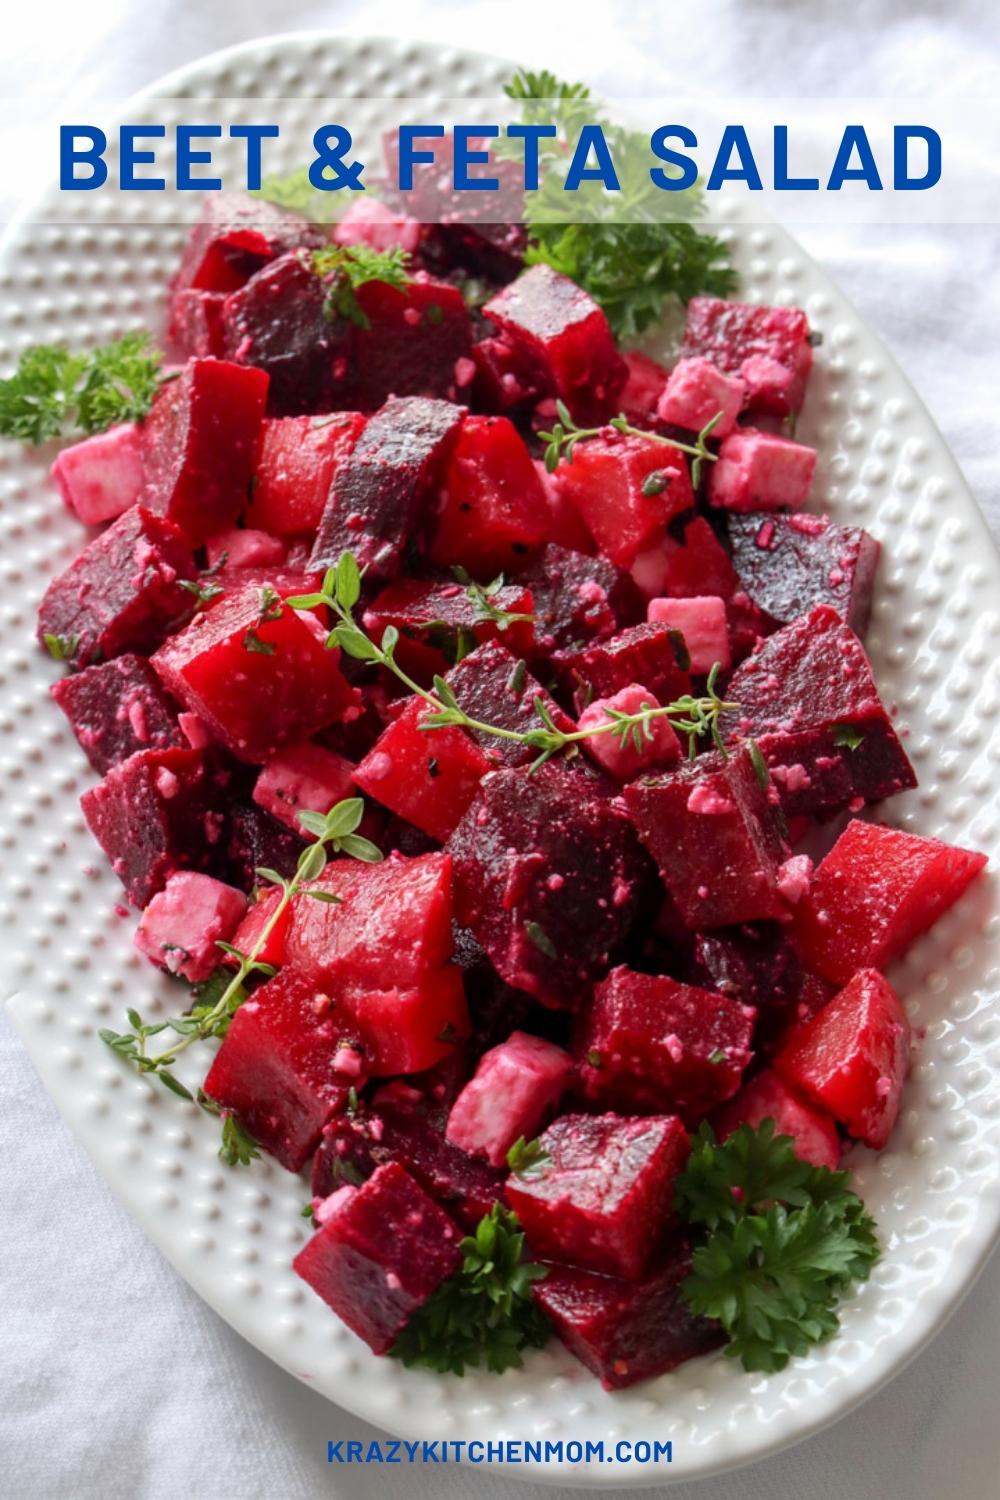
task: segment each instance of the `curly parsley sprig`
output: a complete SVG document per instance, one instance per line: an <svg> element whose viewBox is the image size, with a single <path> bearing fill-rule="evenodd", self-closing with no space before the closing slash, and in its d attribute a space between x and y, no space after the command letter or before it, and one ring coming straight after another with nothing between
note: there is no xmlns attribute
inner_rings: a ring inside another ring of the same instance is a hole
<svg viewBox="0 0 1000 1500"><path fill-rule="evenodd" d="M147 414L164 379L161 353L152 347L148 332L135 331L87 353L73 354L63 345L33 346L22 354L15 374L0 382L0 435L15 438L32 445L75 432L92 435L121 422L140 420Z"/></svg>
<svg viewBox="0 0 1000 1500"><path fill-rule="evenodd" d="M623 412L610 420L604 427L582 428L577 425L567 407L560 399L555 404L558 420L550 431L539 431L538 436L545 444L544 461L547 472L554 472L562 459L571 464L576 444L582 440L601 436L608 427L620 433L660 443L692 457L691 473L692 483L696 489L700 483L702 464L717 461L718 455L708 447L707 441L724 414L720 410L703 427L692 444L631 425ZM664 481L654 473L650 475L644 493L655 494L664 487Z"/></svg>
<svg viewBox="0 0 1000 1500"><path fill-rule="evenodd" d="M323 308L324 316L331 321L341 316L364 330L370 328L370 320L359 303L356 293L358 288L375 280L402 291L410 285L408 270L411 255L399 245L381 251L363 243L348 245L329 245L312 252L311 261L313 268L327 286L327 293Z"/></svg>

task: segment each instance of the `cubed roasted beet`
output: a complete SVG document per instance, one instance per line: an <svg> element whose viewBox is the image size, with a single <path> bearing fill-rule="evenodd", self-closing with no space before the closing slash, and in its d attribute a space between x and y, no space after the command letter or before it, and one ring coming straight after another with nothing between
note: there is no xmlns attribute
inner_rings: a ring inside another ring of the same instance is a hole
<svg viewBox="0 0 1000 1500"><path fill-rule="evenodd" d="M189 871L179 871L169 877L163 890L155 894L143 913L134 936L135 946L157 965L196 984L208 979L221 962L220 942L230 942L247 908L247 897L238 890L205 874Z"/></svg>
<svg viewBox="0 0 1000 1500"><path fill-rule="evenodd" d="M451 726L427 729L421 728L435 711L421 698L414 695L354 770L355 783L364 792L441 843L451 835L472 801L482 778L494 763L462 728Z"/></svg>
<svg viewBox="0 0 1000 1500"><path fill-rule="evenodd" d="M269 381L264 371L219 359L192 359L177 376L163 385L141 430L145 480L144 505L175 524L194 547L236 520L244 507L254 467Z"/></svg>
<svg viewBox="0 0 1000 1500"><path fill-rule="evenodd" d="M424 260L435 269L465 270L498 284L507 284L522 270L527 236L526 226L519 222L467 222L468 204L459 205L462 217L460 222L432 222L423 226L426 234L422 250Z"/></svg>
<svg viewBox="0 0 1000 1500"><path fill-rule="evenodd" d="M350 454L366 422L360 413L342 412L319 416L298 416L264 419L254 481L245 514L248 524L279 536L313 535L320 523L335 473Z"/></svg>
<svg viewBox="0 0 1000 1500"><path fill-rule="evenodd" d="M630 579L604 558L592 556L551 544L542 549L518 575L518 583L530 590L533 601L535 643L541 651L572 650L591 640L606 639L625 626L637 623L643 616L642 600Z"/></svg>
<svg viewBox="0 0 1000 1500"><path fill-rule="evenodd" d="M463 710L471 717L504 729L523 732L541 726L534 700L541 699L557 729L569 734L575 727L573 722L528 670L524 660L516 656L497 640L485 642L449 670L445 676ZM492 761L514 766L532 761L538 752L530 746L493 736L481 731L469 731L471 736Z"/></svg>
<svg viewBox="0 0 1000 1500"><path fill-rule="evenodd" d="M633 683L644 684L663 705L691 692L687 652L680 632L660 623L652 622L631 626L611 637L573 650L556 653L554 660L560 679L571 694L578 712L582 712L594 699L610 697Z"/></svg>
<svg viewBox="0 0 1000 1500"><path fill-rule="evenodd" d="M853 819L816 870L808 896L796 908L793 932L808 962L833 982L844 983L861 967L884 968L956 902L988 862L985 855L911 833Z"/></svg>
<svg viewBox="0 0 1000 1500"><path fill-rule="evenodd" d="M122 423L86 438L61 450L52 466L51 474L59 489L67 509L86 525L97 525L120 516L142 498L144 479L139 431L134 423Z"/></svg>
<svg viewBox="0 0 1000 1500"><path fill-rule="evenodd" d="M282 899L282 891L275 886L262 890L254 904L250 906L233 935L232 947L240 953L247 954L254 950L259 941L263 943L256 955L261 962L279 968L284 964L286 938L292 915L291 906L286 906L279 916L275 912ZM240 962L235 953L224 953L221 962L231 968L236 968ZM264 928L269 928L265 937Z"/></svg>
<svg viewBox="0 0 1000 1500"><path fill-rule="evenodd" d="M326 309L328 291L306 255L293 252L267 265L227 298L221 313L221 336L225 357L244 366L255 366L269 377L266 393L269 413L280 416L329 410L336 403L344 404L353 392L354 326L328 317Z"/></svg>
<svg viewBox="0 0 1000 1500"><path fill-rule="evenodd" d="M254 786L253 801L300 834L303 828L297 815L304 810L325 814L338 802L352 796L354 766L338 754L312 742L305 741L283 748L265 764Z"/></svg>
<svg viewBox="0 0 1000 1500"><path fill-rule="evenodd" d="M682 984L666 976L644 974L619 966L595 989L591 1005L579 1023L576 1043L585 1095L599 1107L613 1107L632 1113L675 1112L692 1122L736 1092L749 1059L755 1013L753 1008L715 993Z"/></svg>
<svg viewBox="0 0 1000 1500"><path fill-rule="evenodd" d="M870 616L875 573L881 545L863 529L836 526L823 517L804 514L782 515L748 513L730 517L729 530L734 564L739 574L741 587L775 626L786 625L819 604L830 605L859 636L864 634Z"/></svg>
<svg viewBox="0 0 1000 1500"><path fill-rule="evenodd" d="M707 520L699 515L685 522L681 519L670 527L666 535L638 557L632 569L632 578L646 599L661 595L680 598L713 595L728 599L739 586L739 580L728 555Z"/></svg>
<svg viewBox="0 0 1000 1500"><path fill-rule="evenodd" d="M144 907L177 869L203 869L209 862L214 824L203 754L197 750L171 749L142 751L110 769L102 782L84 793L80 802L87 822L134 905Z"/></svg>
<svg viewBox="0 0 1000 1500"><path fill-rule="evenodd" d="M346 551L352 552L373 578L389 578L398 572L404 548L422 520L428 497L437 485L459 431L464 410L448 402L411 396L391 399L371 417L347 459L336 468L313 551L312 564L318 568L329 567Z"/></svg>
<svg viewBox="0 0 1000 1500"><path fill-rule="evenodd" d="M654 428L657 418L657 405L668 378L668 372L665 366L640 351L626 351L623 355L628 371L628 378L620 398L621 409L631 424L643 428Z"/></svg>
<svg viewBox="0 0 1000 1500"><path fill-rule="evenodd" d="M813 358L808 321L804 312L795 308L748 305L700 295L689 300L683 351L686 357L702 355L725 373L740 376L746 388L748 409L784 416L799 412Z"/></svg>
<svg viewBox="0 0 1000 1500"><path fill-rule="evenodd" d="M299 614L270 591L249 585L231 590L210 609L198 614L181 632L169 639L151 660L170 692L203 720L214 738L242 761L265 763L283 744L304 738L351 712L355 695L337 667L339 652L325 649L323 628L311 617Z"/></svg>
<svg viewBox="0 0 1000 1500"><path fill-rule="evenodd" d="M778 1046L791 1026L813 1015L834 993L828 983L805 969L799 951L790 940L784 927L776 923L761 923L697 934L683 977L691 983L755 1007L758 1013L754 1034L754 1048L768 1056Z"/></svg>
<svg viewBox="0 0 1000 1500"><path fill-rule="evenodd" d="M808 500L817 458L816 450L782 437L747 427L738 429L723 440L716 463L711 464L708 479L708 499L712 506L736 513L758 510L777 510L787 507L798 509Z"/></svg>
<svg viewBox="0 0 1000 1500"><path fill-rule="evenodd" d="M790 816L842 810L856 798L874 802L916 785L916 777L877 693L865 648L833 608L822 604L764 640L734 674L726 690L728 698L742 706L722 717L721 728L726 736L752 737L769 767L785 812Z"/></svg>
<svg viewBox="0 0 1000 1500"><path fill-rule="evenodd" d="M628 822L585 771L548 762L532 774L529 767L500 769L488 775L449 844L454 857L457 921L471 929L502 978L553 1008L576 1009L617 944L624 938L636 911L646 866Z"/></svg>
<svg viewBox="0 0 1000 1500"><path fill-rule="evenodd" d="M518 656L530 653L534 643L533 615L535 602L531 591L520 582L504 585L485 596L458 583L436 583L409 578L387 586L364 612L364 628L378 642L389 625L396 627L400 637L395 650L396 660L423 685L429 686L435 674L444 674L450 665L486 641L499 640ZM506 620L495 620L483 606L484 596L489 606L506 616Z"/></svg>
<svg viewBox="0 0 1000 1500"><path fill-rule="evenodd" d="M579 513L604 556L621 569L630 569L638 554L660 534L670 519L692 507L694 498L687 462L680 452L654 439L612 432L574 445L570 461L563 460L553 475L554 484Z"/></svg>
<svg viewBox="0 0 1000 1500"><path fill-rule="evenodd" d="M559 1117L539 1138L542 1155L522 1174L515 1173L507 1180L506 1197L517 1214L534 1255L629 1279L639 1278L649 1266L670 1215L673 1181L686 1162L690 1143L680 1119L664 1114L638 1119L613 1115L577 1115Z"/></svg>
<svg viewBox="0 0 1000 1500"><path fill-rule="evenodd" d="M627 379L628 369L617 350L604 311L582 288L544 263L533 266L484 305L483 312L499 329L502 337L514 350L523 349L529 360L545 369L554 389L579 422L602 421L612 414Z"/></svg>
<svg viewBox="0 0 1000 1500"><path fill-rule="evenodd" d="M776 1134L792 1137L796 1156L812 1165L834 1170L839 1167L841 1152L840 1140L833 1120L826 1112L816 1109L770 1068L756 1075L717 1113L714 1124L718 1139L724 1140L744 1123L755 1130L765 1119L773 1120Z"/></svg>
<svg viewBox="0 0 1000 1500"><path fill-rule="evenodd" d="M476 369L471 359L472 335L468 310L460 289L417 273L403 290L374 279L356 288L357 304L368 326L356 329L354 356L357 376L357 402L361 410L372 411L392 396L444 397L461 400L463 388L471 382Z"/></svg>
<svg viewBox="0 0 1000 1500"><path fill-rule="evenodd" d="M505 1041L483 1054L473 1078L464 1087L452 1107L447 1124L447 1139L472 1155L484 1157L493 1167L503 1167L510 1149L520 1137L530 1141L559 1102L573 1075L573 1060L567 1052L544 1039L514 1029Z"/></svg>
<svg viewBox="0 0 1000 1500"><path fill-rule="evenodd" d="M711 1351L725 1340L719 1325L691 1314L679 1297L679 1285L691 1270L690 1252L681 1245L640 1281L624 1281L568 1267L554 1266L533 1288L534 1298L552 1322L560 1339L577 1358L600 1379L606 1390L620 1389L665 1373L689 1359Z"/></svg>
<svg viewBox="0 0 1000 1500"><path fill-rule="evenodd" d="M228 293L188 288L179 288L171 293L167 338L170 351L183 361L193 358L223 357L222 312Z"/></svg>
<svg viewBox="0 0 1000 1500"><path fill-rule="evenodd" d="M656 410L657 418L665 424L698 433L710 422L714 422L711 432L712 439L724 439L733 429L744 404L746 392L742 377L726 374L709 360L698 355L681 359L672 370L660 392Z"/></svg>
<svg viewBox="0 0 1000 1500"><path fill-rule="evenodd" d="M191 549L175 526L139 506L132 508L88 544L63 573L50 582L39 608L38 638L51 635L60 639L63 657L77 669L131 650L148 651L156 648L168 632L192 608L192 596L178 581L193 578L195 571Z"/></svg>
<svg viewBox="0 0 1000 1500"><path fill-rule="evenodd" d="M739 745L724 759L715 751L702 755L674 771L633 782L623 791L627 808L642 841L652 855L685 923L694 931L787 915L787 909L779 888L779 870L788 854L766 776L762 779L747 748Z"/></svg>
<svg viewBox="0 0 1000 1500"><path fill-rule="evenodd" d="M297 247L316 247L324 242L324 232L300 216L247 193L226 192L206 195L200 220L192 229L174 285L175 290L192 289L215 292L229 292L240 286L265 263L275 257Z"/></svg>
<svg viewBox="0 0 1000 1500"><path fill-rule="evenodd" d="M255 873L258 868L271 868L289 879L294 873L298 857L306 840L259 807L238 803L228 808L225 849L229 878L244 891L252 891L259 882Z"/></svg>
<svg viewBox="0 0 1000 1500"><path fill-rule="evenodd" d="M163 689L158 677L145 659L134 654L125 654L59 680L51 689L53 697L66 716L91 765L101 774L140 750L187 746L187 742L178 724L177 711Z"/></svg>
<svg viewBox="0 0 1000 1500"><path fill-rule="evenodd" d="M288 547L281 538L266 531L240 526L230 526L206 539L205 548L208 567L229 573L239 569L281 569L287 558Z"/></svg>
<svg viewBox="0 0 1000 1500"><path fill-rule="evenodd" d="M360 1338L377 1354L387 1353L410 1317L461 1264L458 1227L399 1164L390 1163L380 1167L363 1187L341 1189L316 1234L292 1262L295 1270Z"/></svg>
<svg viewBox="0 0 1000 1500"><path fill-rule="evenodd" d="M775 1070L782 1078L840 1121L852 1136L879 1150L887 1144L898 1113L900 1097L910 1060L910 1029L904 1009L890 983L874 969L862 969L816 1016L796 1029L774 1061Z"/></svg>
<svg viewBox="0 0 1000 1500"><path fill-rule="evenodd" d="M526 446L512 423L504 417L466 416L441 484L429 551L432 561L443 567L462 565L474 576L488 579L524 561L527 554L548 540L547 510L540 480Z"/></svg>
<svg viewBox="0 0 1000 1500"><path fill-rule="evenodd" d="M378 1078L424 1072L451 1057L456 1046L469 1036L471 1030L460 969L451 964L432 971L411 986L395 985L383 979L379 988L348 989L337 996L336 1006L356 1038L365 1059L366 1070Z"/></svg>

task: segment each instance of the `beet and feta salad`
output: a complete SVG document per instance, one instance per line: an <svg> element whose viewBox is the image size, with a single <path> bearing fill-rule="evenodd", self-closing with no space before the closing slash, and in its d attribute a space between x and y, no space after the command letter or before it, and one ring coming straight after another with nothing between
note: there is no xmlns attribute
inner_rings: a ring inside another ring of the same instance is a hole
<svg viewBox="0 0 1000 1500"><path fill-rule="evenodd" d="M363 205L331 229L257 198L209 201L169 289L168 365L141 334L88 354L35 348L0 388L0 428L35 443L74 425L87 436L60 451L51 471L67 506L92 533L40 603L38 637L67 670L51 691L100 780L83 797L84 816L139 916L134 941L150 961L192 988L174 1017L101 1034L123 1061L220 1120L223 1159L238 1167L265 1152L292 1173L311 1172L311 1235L294 1268L371 1349L443 1371L519 1365L523 1349L556 1335L609 1387L628 1386L721 1344L750 1370L776 1370L837 1331L837 1306L878 1257L877 1231L839 1162L851 1142L879 1150L890 1140L910 1059L911 1028L885 968L956 901L986 863L982 855L890 827L868 809L916 780L863 648L880 545L862 530L831 523L811 490L817 453L793 438L818 340L803 312L717 296L721 248L693 228L675 250L688 311L684 339L670 368L618 346L623 324L606 238L588 291L587 244L574 242L578 281L522 226L419 224L391 204ZM823 826L829 852L814 866L802 843Z"/></svg>

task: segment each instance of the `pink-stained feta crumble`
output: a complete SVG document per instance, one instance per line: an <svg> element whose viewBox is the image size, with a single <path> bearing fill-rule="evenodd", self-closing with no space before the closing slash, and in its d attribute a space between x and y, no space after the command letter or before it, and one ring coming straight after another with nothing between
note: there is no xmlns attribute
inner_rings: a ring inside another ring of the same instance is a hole
<svg viewBox="0 0 1000 1500"><path fill-rule="evenodd" d="M135 935L135 946L157 965L194 983L207 979L223 959L217 943L231 939L247 908L247 898L242 892L207 875L190 872L178 872L170 877L163 890L154 895L141 917Z"/></svg>
<svg viewBox="0 0 1000 1500"><path fill-rule="evenodd" d="M446 1139L473 1155L484 1156L491 1165L504 1166L509 1149L520 1137L533 1138L568 1086L574 1069L570 1054L549 1041L515 1030L504 1043L484 1053L473 1078L466 1084L453 1105L446 1128Z"/></svg>
<svg viewBox="0 0 1000 1500"><path fill-rule="evenodd" d="M581 742L589 756L620 782L631 780L643 771L675 764L681 757L680 743L666 716L653 717L645 721L649 731L638 725L638 735L631 729L624 740L610 727L612 714L636 715L648 708L660 708L659 699L641 684L631 684L609 697L596 699L581 714L578 724L580 730L600 728L605 732L592 734Z"/></svg>

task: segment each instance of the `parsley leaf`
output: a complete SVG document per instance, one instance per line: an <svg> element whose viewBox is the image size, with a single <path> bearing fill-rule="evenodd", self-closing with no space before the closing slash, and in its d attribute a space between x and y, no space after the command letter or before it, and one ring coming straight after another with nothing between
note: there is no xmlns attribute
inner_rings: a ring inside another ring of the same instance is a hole
<svg viewBox="0 0 1000 1500"><path fill-rule="evenodd" d="M72 354L62 345L35 346L25 351L13 376L0 381L0 434L34 445L74 431L92 435L120 422L140 420L148 413L162 380L160 352L152 348L147 332L134 331L111 343L84 354Z"/></svg>
<svg viewBox="0 0 1000 1500"><path fill-rule="evenodd" d="M323 311L330 321L342 316L362 329L370 328L370 321L357 300L356 289L369 282L380 281L399 290L406 290L410 280L408 273L409 253L399 245L380 251L364 244L344 245L329 245L312 253L312 267L327 283L328 289Z"/></svg>
<svg viewBox="0 0 1000 1500"><path fill-rule="evenodd" d="M854 725L846 724L834 724L833 729L833 739L835 746L846 748L852 751L856 750L864 741L864 733Z"/></svg>

